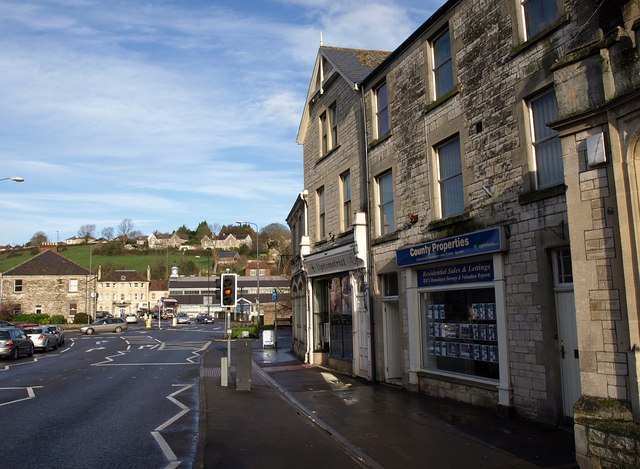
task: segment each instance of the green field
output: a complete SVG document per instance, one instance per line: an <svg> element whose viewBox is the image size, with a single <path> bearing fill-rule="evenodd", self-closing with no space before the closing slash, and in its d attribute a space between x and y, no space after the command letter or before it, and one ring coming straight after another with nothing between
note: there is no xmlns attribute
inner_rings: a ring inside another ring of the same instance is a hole
<svg viewBox="0 0 640 469"><path fill-rule="evenodd" d="M187 261L193 262L197 269L206 272L208 265L208 260L205 256L197 257L193 252L156 252L152 251L110 256L91 254L90 250L92 245L78 245L76 246L66 246L60 249L59 254L86 268L95 272L100 265L105 266L110 265L113 269L135 270L146 276L147 266L168 265L168 266L181 265ZM4 272L32 258L36 253L28 249L26 250L0 252L0 272Z"/></svg>

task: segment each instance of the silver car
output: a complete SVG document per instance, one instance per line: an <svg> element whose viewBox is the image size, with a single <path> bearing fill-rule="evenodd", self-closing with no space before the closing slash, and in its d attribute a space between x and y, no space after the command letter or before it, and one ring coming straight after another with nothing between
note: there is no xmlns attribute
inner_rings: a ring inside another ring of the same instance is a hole
<svg viewBox="0 0 640 469"><path fill-rule="evenodd" d="M42 326L49 329L49 331L56 335L57 339L57 345L59 346L64 345L65 341L65 338L64 331L59 325L55 325L51 324L52 325L48 325Z"/></svg>
<svg viewBox="0 0 640 469"><path fill-rule="evenodd" d="M127 323L123 319L117 318L105 318L94 322L89 325L81 327L80 330L83 334L91 335L98 332L114 332L119 333L128 328Z"/></svg>
<svg viewBox="0 0 640 469"><path fill-rule="evenodd" d="M58 337L46 327L42 326L35 327L27 328L23 329L24 333L30 338L34 345L34 348L47 352L58 348Z"/></svg>

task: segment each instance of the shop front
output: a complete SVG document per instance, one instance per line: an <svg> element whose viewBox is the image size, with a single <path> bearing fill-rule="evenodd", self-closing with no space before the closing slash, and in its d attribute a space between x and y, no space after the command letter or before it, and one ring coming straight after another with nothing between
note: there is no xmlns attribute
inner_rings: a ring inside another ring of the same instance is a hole
<svg viewBox="0 0 640 469"><path fill-rule="evenodd" d="M506 241L502 227L498 227L432 241L396 251L397 266L405 269L407 300L409 307L409 323L415 325L410 334L410 381L418 385L421 391L431 394L474 402L484 401L487 406L510 406L505 309L504 277L502 253L506 250Z"/></svg>
<svg viewBox="0 0 640 469"><path fill-rule="evenodd" d="M311 255L303 260L309 279L311 295L311 327L313 362L325 364L342 372L368 377L370 368L368 334L368 315L364 307L364 294L360 285L362 281L363 261L357 257L356 244L351 244Z"/></svg>

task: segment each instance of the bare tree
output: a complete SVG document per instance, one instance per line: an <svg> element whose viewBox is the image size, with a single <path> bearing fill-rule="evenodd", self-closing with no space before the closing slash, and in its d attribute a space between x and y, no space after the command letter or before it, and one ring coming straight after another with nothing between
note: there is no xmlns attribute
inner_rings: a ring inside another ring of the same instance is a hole
<svg viewBox="0 0 640 469"><path fill-rule="evenodd" d="M129 218L126 218L122 220L118 226L118 235L123 238L127 239L129 238L132 231L133 231L134 225L133 221Z"/></svg>
<svg viewBox="0 0 640 469"><path fill-rule="evenodd" d="M86 225L82 225L78 231L78 237L83 238L85 242L85 243L89 241L90 238L94 238L95 237L96 225L94 224L84 224Z"/></svg>
<svg viewBox="0 0 640 469"><path fill-rule="evenodd" d="M28 244L34 246L38 246L44 242L48 242L48 238L46 234L42 231L37 231L32 237Z"/></svg>
<svg viewBox="0 0 640 469"><path fill-rule="evenodd" d="M112 227L106 227L102 229L101 234L102 237L108 240L112 240L114 236L114 228Z"/></svg>

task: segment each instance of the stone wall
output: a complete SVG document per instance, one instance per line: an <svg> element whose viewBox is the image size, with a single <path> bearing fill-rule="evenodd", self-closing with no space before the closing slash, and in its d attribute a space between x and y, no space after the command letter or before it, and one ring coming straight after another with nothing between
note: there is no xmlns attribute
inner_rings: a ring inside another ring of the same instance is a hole
<svg viewBox="0 0 640 469"><path fill-rule="evenodd" d="M629 407L619 400L583 396L575 406L575 425L576 457L581 469L635 469L640 468L640 426L634 422Z"/></svg>

